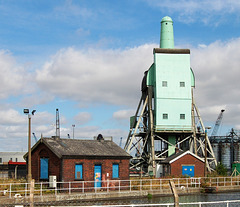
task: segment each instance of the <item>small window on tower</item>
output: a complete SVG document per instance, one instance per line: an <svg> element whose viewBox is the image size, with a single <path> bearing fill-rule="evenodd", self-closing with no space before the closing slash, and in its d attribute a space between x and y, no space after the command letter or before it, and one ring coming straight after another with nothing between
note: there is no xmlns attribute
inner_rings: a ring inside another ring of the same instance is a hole
<svg viewBox="0 0 240 207"><path fill-rule="evenodd" d="M185 82L180 82L180 87L185 87Z"/></svg>
<svg viewBox="0 0 240 207"><path fill-rule="evenodd" d="M180 114L180 119L185 119L185 114Z"/></svg>
<svg viewBox="0 0 240 207"><path fill-rule="evenodd" d="M162 87L167 87L167 81L162 81Z"/></svg>
<svg viewBox="0 0 240 207"><path fill-rule="evenodd" d="M168 114L164 113L163 115L163 119L168 119Z"/></svg>

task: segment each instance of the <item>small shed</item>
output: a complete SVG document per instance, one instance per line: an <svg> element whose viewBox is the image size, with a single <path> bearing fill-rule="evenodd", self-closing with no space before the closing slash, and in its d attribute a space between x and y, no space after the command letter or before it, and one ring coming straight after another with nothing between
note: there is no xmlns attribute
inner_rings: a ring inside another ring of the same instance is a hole
<svg viewBox="0 0 240 207"><path fill-rule="evenodd" d="M203 159L193 153L189 151L180 151L168 157L161 163L163 166L163 176L167 176L169 175L174 176L178 176L183 175L181 176L198 177L203 177L204 175L204 167L205 163Z"/></svg>
<svg viewBox="0 0 240 207"><path fill-rule="evenodd" d="M56 176L57 181L65 182L78 181L100 181L118 179L124 180L129 179L129 159L132 157L120 147L112 141L104 140L103 139L97 140L64 139L53 137L51 138L41 138L32 148L32 178L38 181L49 181L49 177ZM28 154L24 155L27 161Z"/></svg>

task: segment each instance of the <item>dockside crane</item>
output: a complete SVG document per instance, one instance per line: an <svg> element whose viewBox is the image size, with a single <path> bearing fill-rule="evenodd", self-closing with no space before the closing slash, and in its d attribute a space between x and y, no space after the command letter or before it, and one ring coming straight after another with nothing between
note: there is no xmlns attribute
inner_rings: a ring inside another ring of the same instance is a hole
<svg viewBox="0 0 240 207"><path fill-rule="evenodd" d="M35 141L36 144L38 140L34 132L31 134L33 134Z"/></svg>
<svg viewBox="0 0 240 207"><path fill-rule="evenodd" d="M222 109L217 119L214 127L210 137L212 137L216 136L221 123L223 116L223 112L226 110Z"/></svg>

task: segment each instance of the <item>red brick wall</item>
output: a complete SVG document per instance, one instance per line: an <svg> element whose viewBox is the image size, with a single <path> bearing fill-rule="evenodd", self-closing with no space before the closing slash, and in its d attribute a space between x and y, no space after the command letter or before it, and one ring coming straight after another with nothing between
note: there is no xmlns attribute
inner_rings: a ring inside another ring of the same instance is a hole
<svg viewBox="0 0 240 207"><path fill-rule="evenodd" d="M62 181L66 182L75 180L75 163L79 163L83 164L83 181L94 181L94 167L97 163L102 165L102 180L112 179L112 164L119 164L119 180L129 180L129 159L109 159L104 158L92 159L84 158L86 159L63 159L62 163L63 167L61 173L61 161L47 146L42 143L40 143L36 149L32 153L32 176L36 181L40 181L40 158L49 158L49 175L56 175L58 181ZM107 177L107 173L110 175Z"/></svg>
<svg viewBox="0 0 240 207"><path fill-rule="evenodd" d="M75 164L78 163L83 165L83 180L86 181L94 181L94 166L97 164L101 164L102 168L102 180L112 179L112 164L119 164L119 179L122 180L128 180L129 178L129 160L127 159L122 159L124 160L118 159L104 159L98 158L100 159L64 159L63 162L63 166L62 179L64 182L73 181L75 180ZM109 175L107 178L107 173L109 173Z"/></svg>
<svg viewBox="0 0 240 207"><path fill-rule="evenodd" d="M204 162L201 161L193 156L189 154L186 154L186 155L182 157L175 161L176 162L171 163L171 175L175 176L179 176L182 175L182 165L194 165L194 169L195 177L203 177L204 175Z"/></svg>
<svg viewBox="0 0 240 207"><path fill-rule="evenodd" d="M39 182L40 178L40 158L49 158L49 168L48 175L55 175L57 176L57 180L60 181L60 177L61 161L53 152L42 143L40 143L36 149L32 152L32 178Z"/></svg>

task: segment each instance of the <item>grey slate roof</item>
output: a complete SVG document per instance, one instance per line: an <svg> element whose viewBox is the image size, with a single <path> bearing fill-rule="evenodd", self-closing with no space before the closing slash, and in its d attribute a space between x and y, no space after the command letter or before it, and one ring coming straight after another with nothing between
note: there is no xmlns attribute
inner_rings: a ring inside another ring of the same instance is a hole
<svg viewBox="0 0 240 207"><path fill-rule="evenodd" d="M181 156L181 155L184 156L186 154L190 154L196 158L202 161L203 162L204 162L202 158L194 154L188 150L189 151L179 151L179 152L172 155L168 157L160 163L167 164L171 163L171 161L174 162L174 158L175 159Z"/></svg>
<svg viewBox="0 0 240 207"><path fill-rule="evenodd" d="M82 156L87 157L85 156L104 157L122 157L130 159L132 157L120 147L118 145L111 141L101 140L102 141L94 140L89 140L71 139L47 138L43 138L38 142L43 142L50 150L60 158L67 156L82 157ZM37 147L36 145L32 148Z"/></svg>
<svg viewBox="0 0 240 207"><path fill-rule="evenodd" d="M181 155L186 152L184 151L179 151L179 152L172 155L168 157L164 160L160 163L168 164L171 160L172 160Z"/></svg>

